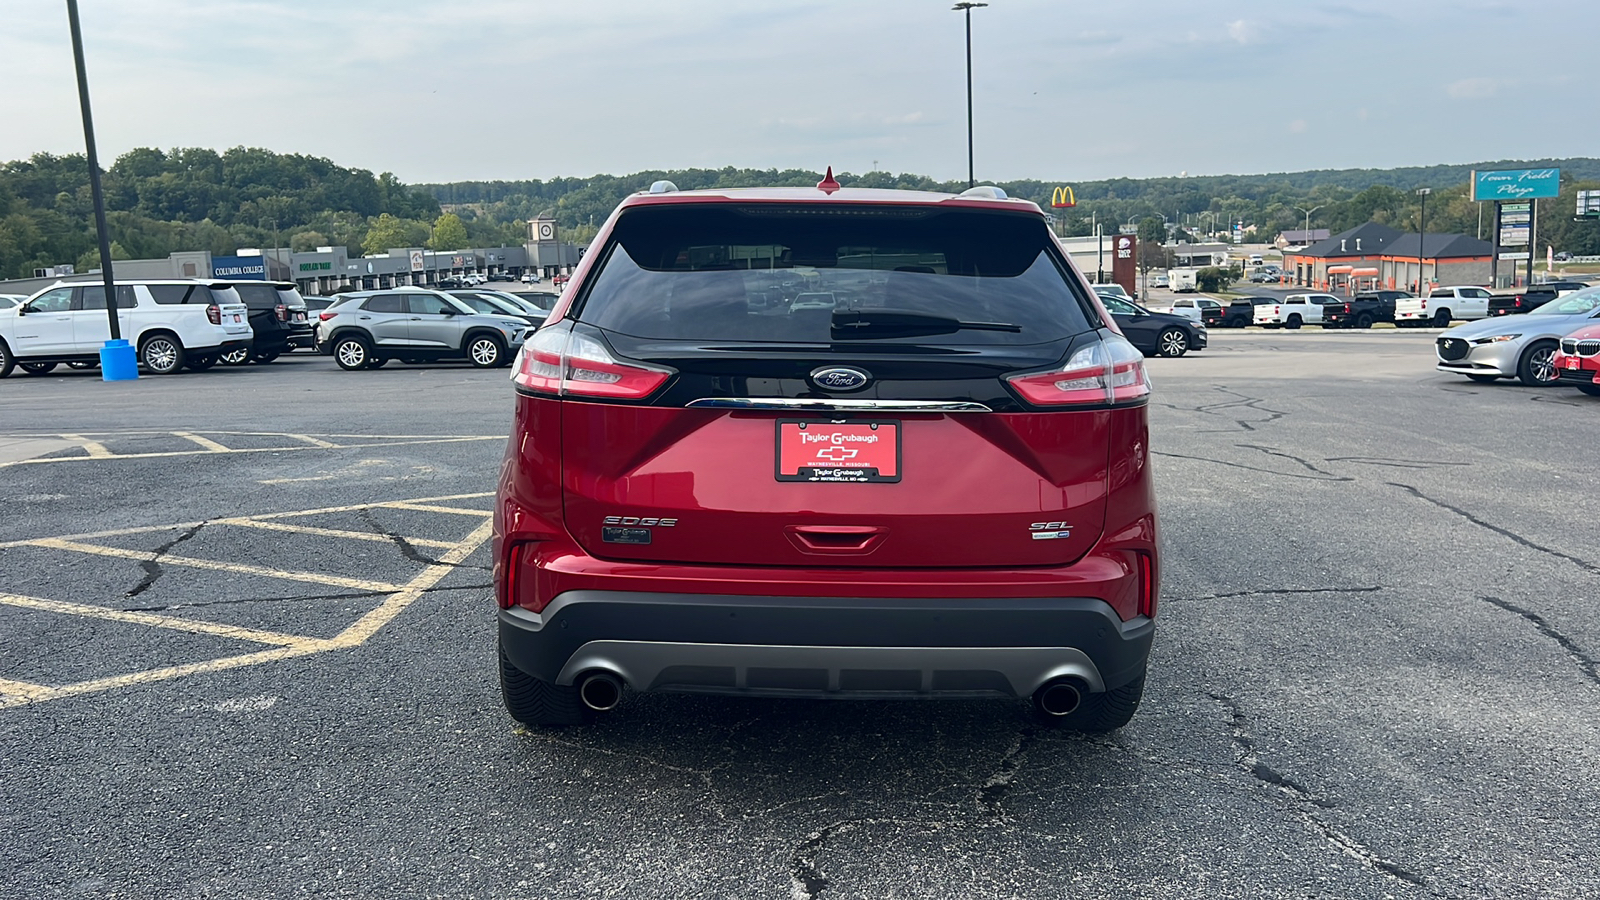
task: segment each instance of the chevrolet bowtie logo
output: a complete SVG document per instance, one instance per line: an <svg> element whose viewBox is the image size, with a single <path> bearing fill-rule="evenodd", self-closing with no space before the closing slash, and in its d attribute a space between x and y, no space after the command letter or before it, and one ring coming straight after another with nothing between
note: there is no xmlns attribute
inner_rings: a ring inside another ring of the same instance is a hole
<svg viewBox="0 0 1600 900"><path fill-rule="evenodd" d="M854 458L858 455L859 450L832 446L822 448L817 451L816 457L837 463Z"/></svg>

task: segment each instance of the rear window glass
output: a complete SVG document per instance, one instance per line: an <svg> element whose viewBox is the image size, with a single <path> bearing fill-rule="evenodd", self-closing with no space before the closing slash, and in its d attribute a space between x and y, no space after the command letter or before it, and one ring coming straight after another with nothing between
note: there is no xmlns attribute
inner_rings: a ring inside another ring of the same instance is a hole
<svg viewBox="0 0 1600 900"><path fill-rule="evenodd" d="M248 307L255 310L272 309L280 304L293 307L303 305L303 300L296 288L285 288L276 284L259 283L257 284L235 284L234 288Z"/></svg>
<svg viewBox="0 0 1600 900"><path fill-rule="evenodd" d="M1455 291L1448 289L1443 289L1430 292L1430 298L1451 298L1455 296Z"/></svg>
<svg viewBox="0 0 1600 900"><path fill-rule="evenodd" d="M861 340L950 344L1021 344L1054 341L1089 329L1083 303L1048 250L1049 237L1044 222L1025 216L966 211L923 212L902 207L871 209L843 206L808 208L649 208L632 210L619 219L612 247L576 318L601 328L643 338L830 343L844 335ZM873 311L975 324L1005 325L1000 329L954 328L935 333L894 334Z"/></svg>

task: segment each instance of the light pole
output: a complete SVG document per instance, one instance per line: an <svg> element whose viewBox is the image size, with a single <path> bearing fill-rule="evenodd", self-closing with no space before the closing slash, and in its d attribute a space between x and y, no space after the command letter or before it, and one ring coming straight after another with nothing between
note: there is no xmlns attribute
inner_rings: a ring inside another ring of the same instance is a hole
<svg viewBox="0 0 1600 900"><path fill-rule="evenodd" d="M81 37L81 30L76 0L67 0L67 6L91 185L110 338L101 349L102 380L132 380L138 377L134 348L122 339L117 305L108 227L106 222L103 193L94 134Z"/></svg>
<svg viewBox="0 0 1600 900"><path fill-rule="evenodd" d="M982 2L967 2L955 3L951 10L964 12L966 20L966 68L969 168L969 189L975 186L973 140L973 94L972 89L971 14L972 9L985 7L989 4Z"/></svg>
<svg viewBox="0 0 1600 900"><path fill-rule="evenodd" d="M1303 233L1304 243L1302 246L1309 246L1311 243L1311 236L1309 224L1311 215L1326 205L1319 205L1308 209L1297 206L1292 207L1304 213L1305 217L1304 234ZM1297 284L1302 276L1297 266ZM1312 286L1308 275L1308 279L1303 286Z"/></svg>
<svg viewBox="0 0 1600 900"><path fill-rule="evenodd" d="M1419 219L1419 241L1417 291L1420 296L1422 292L1422 278L1425 255L1426 198L1431 193L1431 189L1424 187L1415 191L1421 202L1421 207Z"/></svg>

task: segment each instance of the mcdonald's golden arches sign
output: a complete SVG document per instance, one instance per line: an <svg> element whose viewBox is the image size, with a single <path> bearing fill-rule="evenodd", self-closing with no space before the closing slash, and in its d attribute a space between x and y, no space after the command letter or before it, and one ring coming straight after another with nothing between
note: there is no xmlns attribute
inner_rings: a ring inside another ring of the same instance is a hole
<svg viewBox="0 0 1600 900"><path fill-rule="evenodd" d="M1051 206L1055 208L1068 208L1076 206L1075 196L1073 190L1070 186L1062 186L1054 188L1052 196Z"/></svg>

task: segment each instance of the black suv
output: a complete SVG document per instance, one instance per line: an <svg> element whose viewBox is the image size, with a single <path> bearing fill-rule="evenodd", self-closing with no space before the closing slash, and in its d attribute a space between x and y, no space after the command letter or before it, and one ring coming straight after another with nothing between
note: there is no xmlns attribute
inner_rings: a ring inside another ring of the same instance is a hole
<svg viewBox="0 0 1600 900"><path fill-rule="evenodd" d="M282 354L298 347L312 348L313 344L312 328L308 320L307 306L294 284L256 281L234 281L227 284L235 289L248 308L254 338L252 347L221 354L220 361L226 365L240 366L251 362L270 363Z"/></svg>

